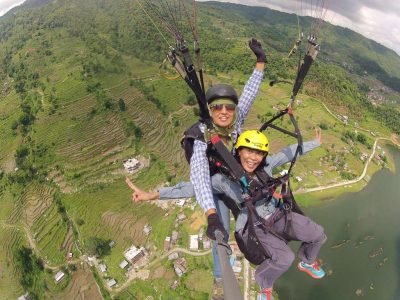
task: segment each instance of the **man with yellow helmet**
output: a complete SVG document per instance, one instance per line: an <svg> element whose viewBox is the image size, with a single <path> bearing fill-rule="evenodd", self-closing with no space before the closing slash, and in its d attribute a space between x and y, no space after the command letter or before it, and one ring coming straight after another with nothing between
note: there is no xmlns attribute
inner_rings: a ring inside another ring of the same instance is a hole
<svg viewBox="0 0 400 300"><path fill-rule="evenodd" d="M257 130L246 130L239 137L235 145L237 159L251 180L257 181L260 170L271 177L273 169L290 161L295 154L297 145L293 145L283 149L277 154L269 155L269 142L267 137L261 132ZM254 226L259 240L268 257L258 265L256 272L256 280L262 290L258 297L260 299L273 300L272 289L274 282L291 266L295 256L286 241L255 226ZM303 242L298 252L301 261L298 265L299 269L314 278L321 278L326 274L318 265L316 258L319 251L326 238L323 228L305 216L292 212L293 234L292 238ZM233 201L240 212L236 215L235 234L246 238L246 231L249 215L247 208L243 206L242 191L240 184L220 172L212 176L212 186L214 194L223 194ZM185 198L194 196L193 186L188 182L179 184L173 187L162 188L155 192L146 192L140 189L127 180L128 184L133 189L132 202L160 199ZM280 201L274 197L266 197L254 203L257 213L262 219L270 221L275 233L285 233L285 218L279 218L280 206ZM316 139L303 143L303 154L307 153L320 145L321 131L316 129Z"/></svg>

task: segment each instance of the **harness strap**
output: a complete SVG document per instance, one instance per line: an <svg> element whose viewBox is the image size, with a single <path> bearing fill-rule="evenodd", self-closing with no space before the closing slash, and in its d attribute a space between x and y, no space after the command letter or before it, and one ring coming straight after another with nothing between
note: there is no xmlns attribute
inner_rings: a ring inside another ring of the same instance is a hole
<svg viewBox="0 0 400 300"><path fill-rule="evenodd" d="M226 147L219 136L218 135L214 135L211 139L210 141L217 151L218 153L228 166L231 171L233 176L240 182L245 193L248 193L248 185L249 179L245 172L241 166L237 161L232 154Z"/></svg>
<svg viewBox="0 0 400 300"><path fill-rule="evenodd" d="M189 50L184 44L177 45L177 49L172 49L168 54L168 58L177 71L185 81L195 95L199 107L201 120L208 126L206 127L210 129L213 127L210 115L208 109L206 100L205 95L203 79L203 75L201 70L199 71L200 81L199 79L194 65L191 58ZM200 48L196 51L196 56L199 55Z"/></svg>
<svg viewBox="0 0 400 300"><path fill-rule="evenodd" d="M256 209L250 197L249 199L245 199L245 203L249 213L248 214L249 232L251 228L253 230L255 235L257 236L255 233L254 226L258 226L260 228L266 233L270 233L282 240L287 241L287 239L282 235L278 233L273 229L273 225L276 220L277 222L277 219L271 220L266 220L260 217L256 210ZM253 221L253 217L256 217L255 222ZM264 247L262 247L264 250L265 251Z"/></svg>

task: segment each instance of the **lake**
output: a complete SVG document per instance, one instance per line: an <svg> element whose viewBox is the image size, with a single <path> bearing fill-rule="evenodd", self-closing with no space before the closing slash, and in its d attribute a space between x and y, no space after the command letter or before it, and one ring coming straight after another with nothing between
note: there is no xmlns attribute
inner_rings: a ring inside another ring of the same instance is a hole
<svg viewBox="0 0 400 300"><path fill-rule="evenodd" d="M306 214L324 227L328 238L321 251L319 257L322 261L323 267L329 275L320 280L316 280L297 270L296 264L276 282L275 287L280 296L281 300L333 300L343 299L384 300L400 300L400 151L393 151L396 165L396 175L385 169L373 176L368 184L362 191L355 193L349 193L316 207L306 210ZM299 243L292 242L295 250Z"/></svg>

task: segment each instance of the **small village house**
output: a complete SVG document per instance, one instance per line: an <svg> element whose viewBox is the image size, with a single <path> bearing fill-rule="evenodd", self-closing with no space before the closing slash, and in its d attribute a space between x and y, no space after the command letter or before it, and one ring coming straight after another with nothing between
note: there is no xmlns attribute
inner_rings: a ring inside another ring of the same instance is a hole
<svg viewBox="0 0 400 300"><path fill-rule="evenodd" d="M60 271L59 271L55 274L54 278L56 282L58 282L62 280L64 278L65 274L64 272Z"/></svg>
<svg viewBox="0 0 400 300"><path fill-rule="evenodd" d="M198 250L199 246L198 241L198 235L190 235L190 242L189 249L192 250Z"/></svg>
<svg viewBox="0 0 400 300"><path fill-rule="evenodd" d="M141 258L146 256L146 252L144 248L143 247L137 248L136 246L132 246L124 252L124 256L127 260L127 261L132 263L133 264L140 260Z"/></svg>

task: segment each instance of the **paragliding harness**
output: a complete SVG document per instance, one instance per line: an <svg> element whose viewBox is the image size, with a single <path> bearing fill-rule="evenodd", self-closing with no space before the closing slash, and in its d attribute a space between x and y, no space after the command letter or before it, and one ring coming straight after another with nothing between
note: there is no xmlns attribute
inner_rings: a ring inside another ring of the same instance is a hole
<svg viewBox="0 0 400 300"><path fill-rule="evenodd" d="M297 142L297 147L294 155L292 159L287 173L281 177L273 178L264 172L263 167L256 169L256 175L260 182L250 181L244 170L241 166L224 145L218 136L211 137L211 143L224 162L224 169L230 170L230 177L236 179L241 185L243 194L242 195L243 202L241 208L247 207L248 212L248 220L243 230L239 232L235 232L235 238L241 251L245 256L247 260L254 264L258 265L270 257L266 249L262 246L256 233L255 226L261 228L264 233L269 233L284 241L295 240L292 225L292 211L300 214L304 214L299 207L296 202L291 189L289 180L292 169L296 161L298 155L302 155L302 147L303 143L300 131L292 109L294 101L299 91L311 65L315 59L318 52L318 46L315 42L315 38L309 38L309 48L303 59L299 64L297 75L292 91L290 102L287 108L281 111L261 126L260 131L264 131L269 127L296 138ZM278 203L279 209L266 221L258 215L255 206L257 202L263 199L270 201L273 197L280 199ZM274 124L274 121L281 118L286 115L288 115L294 128L294 132L289 131ZM283 217L285 218L285 225L282 233L277 233L273 228L273 224ZM280 187L280 195L276 192ZM236 218L238 213L236 210Z"/></svg>
<svg viewBox="0 0 400 300"><path fill-rule="evenodd" d="M251 181L241 166L224 144L218 135L214 135L208 143L207 154L210 164L211 175L220 172L241 184L243 202L240 208L234 207L232 198L225 201L236 217L245 206L248 212L248 220L242 232L235 232L235 238L240 250L249 262L258 265L271 256L262 246L256 233L255 227L261 228L264 233L269 233L284 241L294 240L291 211L302 214L303 213L297 204L291 191L289 178L297 157L302 151L302 137L296 120L293 114L292 105L307 73L318 52L317 45L309 41L311 45L303 60L299 65L297 76L293 88L290 102L287 108L277 113L274 117L267 121L261 126L260 131L264 131L269 127L291 136L297 139L297 147L286 175L274 179L264 172L263 167L255 171L259 182ZM203 133L200 129L198 122L186 131L181 143L185 151L186 158L189 162L193 151L193 144L196 139L205 142ZM270 201L274 197L279 199L279 208L267 221L260 217L256 211L255 204L262 199ZM274 124L274 121L281 118L288 115L294 128L294 132L289 131ZM203 97L200 102L198 97L198 102L203 105L203 112L207 112L202 120L210 131L212 123ZM285 226L282 233L277 233L273 228L273 224L284 216ZM280 188L280 193L275 192Z"/></svg>
<svg viewBox="0 0 400 300"><path fill-rule="evenodd" d="M235 237L240 249L251 263L258 265L268 258L269 254L260 243L255 230L255 226L259 227L266 233L268 232L285 241L295 240L293 233L291 212L293 211L300 214L304 214L297 204L291 191L289 177L298 155L302 155L302 137L292 109L294 101L310 68L318 53L319 47L314 37L309 37L308 41L309 45L308 50L303 59L299 62L297 76L293 86L291 98L288 107L280 112L261 126L260 131L263 131L269 127L291 136L297 139L297 147L294 155L291 161L287 174L277 178L271 178L264 172L256 170L256 174L261 183L261 190L258 191L241 180L244 204L248 211L248 220L244 228L241 232L235 232ZM279 203L281 207L267 220L262 219L257 213L254 204L261 198L270 201L273 196L280 199ZM294 133L273 124L274 121L284 116L288 115L294 128ZM283 232L278 234L273 228L273 224L284 216L285 224ZM275 192L280 185L281 191L280 195ZM271 87L275 82L270 83Z"/></svg>
<svg viewBox="0 0 400 300"><path fill-rule="evenodd" d="M259 264L270 256L260 243L255 230L255 226L262 228L263 232L268 232L284 240L292 239L291 210L302 213L295 201L290 187L289 176L297 157L302 152L302 138L292 111L292 105L307 73L318 52L318 46L313 38L308 37L309 48L303 60L299 63L297 75L293 88L290 103L287 108L281 111L270 120L264 123L260 129L262 131L269 127L290 135L296 138L298 145L290 166L286 175L275 179L270 177L262 171L256 173L260 183L250 181L248 176L236 159L223 143L220 137L215 133L208 142L207 155L209 159L211 172L220 172L240 182L242 188L244 204L241 208L246 207L248 211L248 221L242 234L234 233L240 249L248 260L255 264ZM180 76L182 77L193 92L198 103L199 109L200 122L204 124L210 133L213 129L213 124L208 109L205 94L202 68L201 63L199 42L195 25L192 29L194 44L194 52L196 56L196 68L191 58L190 52L182 35L176 26L172 26L172 31L175 37L176 43L175 47L170 46L167 58ZM277 210L280 215L274 215L272 220L268 222L260 217L255 208L255 203L262 199L271 200L273 196L280 199L282 203L281 208ZM186 158L189 162L193 152L194 139L204 141L204 134L200 129L198 122L185 131L181 144L185 151ZM288 114L295 129L294 133L273 124L272 122ZM283 234L275 232L272 226L280 217L285 217L285 229ZM280 196L275 191L280 187L281 191ZM233 213L237 215L237 210Z"/></svg>
<svg viewBox="0 0 400 300"><path fill-rule="evenodd" d="M272 119L264 124L262 128L272 127L279 130L296 137L298 142L297 147L287 174L277 178L273 178L266 173L261 165L256 169L255 174L258 180L251 180L237 160L228 150L224 145L219 137L215 136L211 139L211 143L223 160L224 173L229 169L229 177L233 180L240 183L242 190L242 197L243 201L238 207L232 199L224 199L228 207L231 208L236 219L245 207L248 213L248 219L243 230L239 232L235 232L235 238L240 249L247 260L254 264L258 265L271 256L261 244L257 235L255 227L259 227L265 234L269 233L284 241L293 240L292 226L291 221L291 211L303 214L296 202L291 191L289 180L290 173L298 155L302 152L302 138L296 122L290 109L281 112L278 117ZM259 216L255 206L257 202L266 199L266 205L273 197L279 199L278 204L278 208L271 218L266 220ZM285 114L289 114L295 128L294 134L270 123L277 118ZM285 218L285 228L283 233L276 232L273 227L274 223L283 217ZM280 189L280 193L276 192Z"/></svg>
<svg viewBox="0 0 400 300"><path fill-rule="evenodd" d="M261 126L260 131L263 131L269 127L291 136L297 139L297 147L289 168L286 174L277 178L270 178L260 167L256 170L256 174L261 183L261 188L253 187L242 180L239 180L242 185L244 205L248 211L248 220L244 228L241 232L235 232L235 237L241 251L250 262L257 265L261 264L265 259L269 258L269 254L261 244L255 230L255 226L261 228L265 233L269 233L285 241L295 240L293 232L291 211L304 215L295 200L290 187L289 177L298 155L302 155L302 137L292 109L294 101L310 68L318 53L319 47L314 37L309 37L308 41L309 45L308 51L305 55L303 60L299 62L297 76L293 86L291 98L288 107L280 112ZM273 197L280 199L279 204L280 208L267 220L260 217L257 212L254 205L260 199L267 199L269 202ZM288 115L294 128L294 133L273 124L274 121L284 116ZM282 233L276 233L272 225L283 217L285 218L285 225ZM281 190L280 195L275 192L279 186ZM272 86L274 81L269 84Z"/></svg>
<svg viewBox="0 0 400 300"><path fill-rule="evenodd" d="M214 135L207 143L207 149L206 154L209 161L210 173L211 176L217 173L221 173L236 182L240 182L243 193L242 197L243 201L239 207L234 200L222 195L220 197L231 210L236 220L243 208L247 208L248 214L248 220L244 228L241 232L235 232L235 238L240 249L248 261L256 265L260 264L270 256L260 243L256 233L255 226L259 227L266 233L270 233L283 240L287 241L293 239L291 220L291 210L303 214L296 202L290 189L289 176L297 157L302 152L302 138L291 108L287 108L262 125L261 130L265 130L268 126L297 138L298 145L287 174L277 178L272 178L260 167L255 171L258 181L250 179L237 160L226 147L218 135ZM200 129L198 122L186 130L184 137L181 142L184 149L186 158L189 163L193 150L193 146L194 140L199 140L205 142L204 138L204 134ZM266 199L268 203L274 197L279 199L277 213L269 220L265 220L258 215L255 206L257 202ZM294 133L272 124L277 119L285 115L288 114L295 128ZM284 216L285 219L285 228L284 233L277 233L273 228L273 224ZM280 193L276 192L280 189Z"/></svg>

